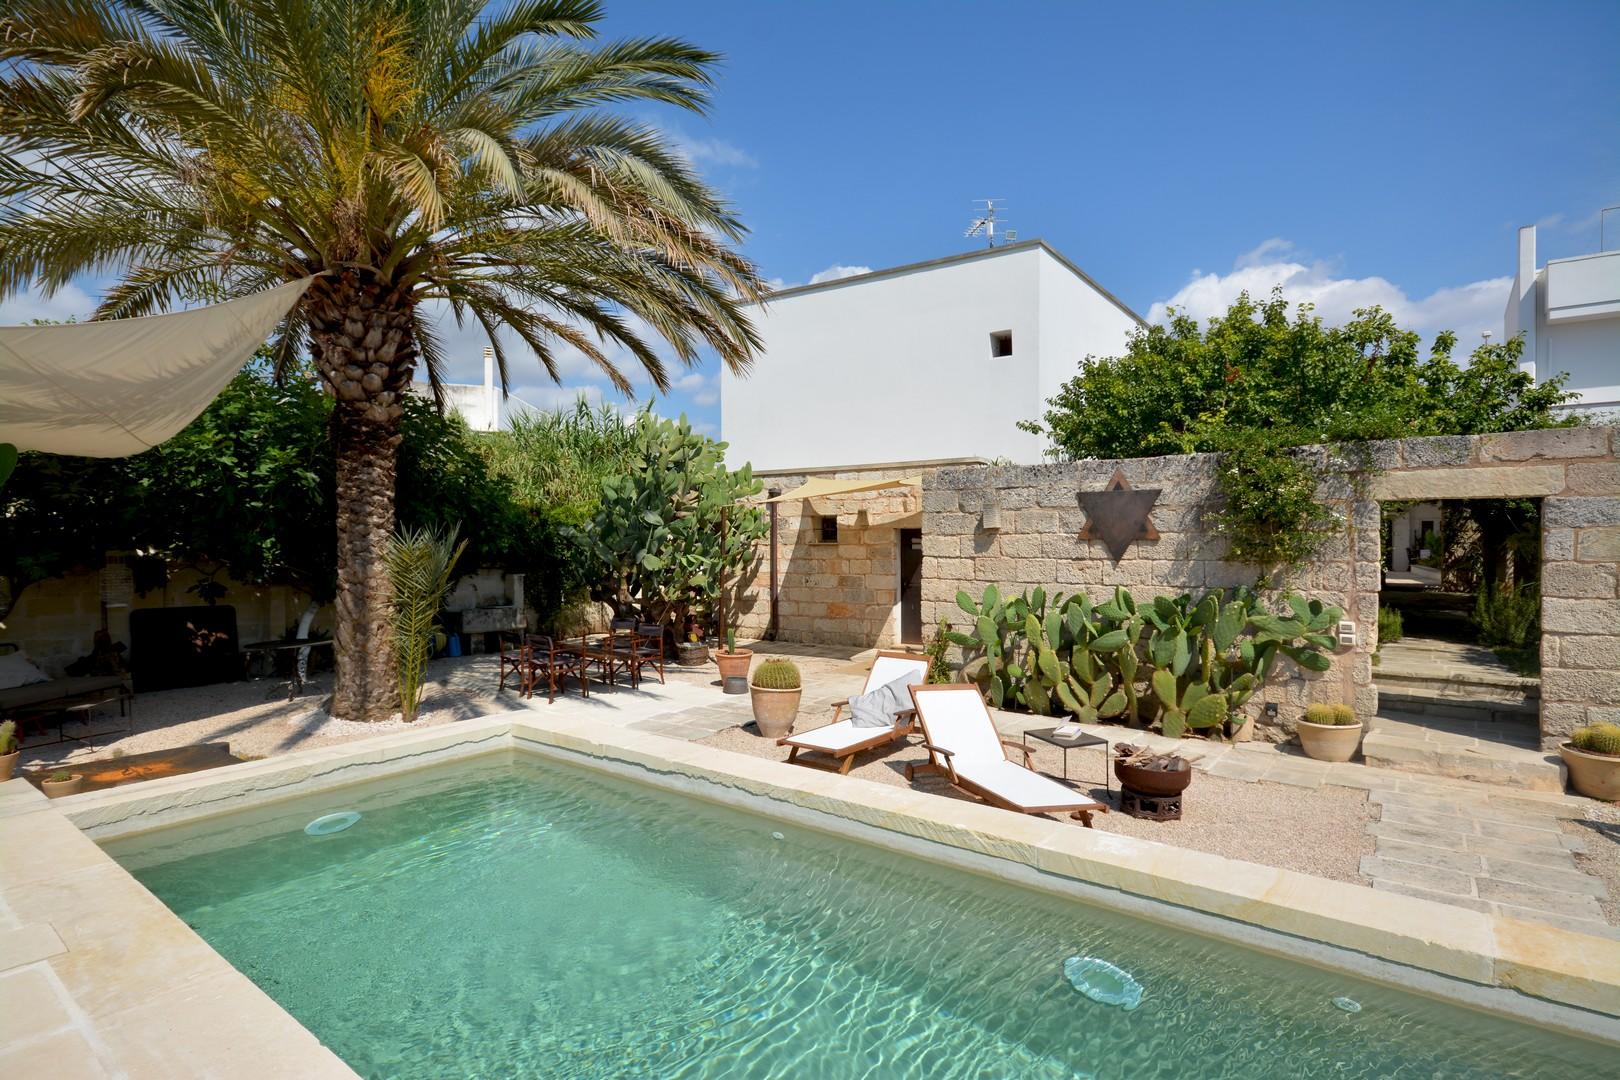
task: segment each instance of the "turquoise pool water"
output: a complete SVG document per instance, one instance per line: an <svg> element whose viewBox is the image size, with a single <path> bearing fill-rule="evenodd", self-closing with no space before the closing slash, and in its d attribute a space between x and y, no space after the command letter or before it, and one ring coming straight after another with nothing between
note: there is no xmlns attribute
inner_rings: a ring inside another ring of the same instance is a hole
<svg viewBox="0 0 1620 1080"><path fill-rule="evenodd" d="M620 781L543 763L495 758L107 845L110 852L242 971L366 1077L457 1077L888 1078L1562 1077L1614 1075L1615 1051L1033 892ZM1074 955L1101 957L1137 976L1146 991L1134 1012L1095 1004L1064 981L1063 962ZM323 813L362 810L355 826L323 837L302 830ZM1361 1004L1353 1015L1333 1005L1336 996Z"/></svg>

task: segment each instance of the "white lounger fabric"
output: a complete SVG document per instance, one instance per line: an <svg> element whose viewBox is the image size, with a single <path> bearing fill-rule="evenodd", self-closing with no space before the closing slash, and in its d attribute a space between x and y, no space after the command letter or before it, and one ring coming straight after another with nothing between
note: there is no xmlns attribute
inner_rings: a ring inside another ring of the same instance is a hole
<svg viewBox="0 0 1620 1080"><path fill-rule="evenodd" d="M919 706L930 743L951 752L951 763L960 771L965 763L1006 761L996 730L975 687L949 690L931 690L919 696L925 704Z"/></svg>
<svg viewBox="0 0 1620 1080"><path fill-rule="evenodd" d="M953 768L958 779L1017 807L1082 807L1099 804L1085 795L1007 759L994 723L976 686L947 689L933 688L916 693L918 713L928 744L950 752L949 760L939 762L948 777Z"/></svg>
<svg viewBox="0 0 1620 1080"><path fill-rule="evenodd" d="M836 755L850 746L869 740L883 732L885 728L857 727L848 718L826 726L795 734L784 740L785 744ZM873 688L879 687L908 674L915 675L915 684L925 683L928 669L928 657L920 656L915 658L886 656L879 655L874 661L862 690L863 694Z"/></svg>
<svg viewBox="0 0 1620 1080"><path fill-rule="evenodd" d="M1018 806L1072 806L1088 801L1088 797L1049 778L1038 774L1003 758L995 761L956 759L953 763L958 777Z"/></svg>
<svg viewBox="0 0 1620 1080"><path fill-rule="evenodd" d="M846 719L805 733L791 736L789 744L833 754L859 743L870 740L884 729L857 726L850 720Z"/></svg>

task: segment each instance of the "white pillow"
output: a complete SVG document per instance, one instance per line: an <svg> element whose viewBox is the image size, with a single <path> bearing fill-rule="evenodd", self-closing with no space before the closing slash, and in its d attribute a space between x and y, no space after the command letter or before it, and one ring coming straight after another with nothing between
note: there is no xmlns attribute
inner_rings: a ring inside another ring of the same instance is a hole
<svg viewBox="0 0 1620 1080"><path fill-rule="evenodd" d="M909 673L867 693L850 699L851 723L856 728L886 728L895 726L897 712L913 707L908 688L918 676Z"/></svg>
<svg viewBox="0 0 1620 1080"><path fill-rule="evenodd" d="M51 681L48 676L29 660L23 652L17 651L0 655L0 689L9 689L27 685Z"/></svg>

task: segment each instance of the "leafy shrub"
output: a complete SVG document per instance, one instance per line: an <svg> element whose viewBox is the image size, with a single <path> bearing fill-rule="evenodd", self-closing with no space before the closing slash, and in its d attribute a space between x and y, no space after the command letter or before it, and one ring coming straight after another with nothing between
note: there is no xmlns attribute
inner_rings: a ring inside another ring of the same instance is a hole
<svg viewBox="0 0 1620 1080"><path fill-rule="evenodd" d="M1377 638L1380 645L1393 643L1399 641L1404 635L1403 617L1398 609L1381 606L1378 610L1377 625Z"/></svg>
<svg viewBox="0 0 1620 1080"><path fill-rule="evenodd" d="M439 631L438 614L449 589L453 569L466 546L466 541L457 542L454 529L440 535L424 530L402 530L390 538L384 557L391 588L390 616L402 718L407 722L415 720L420 705L427 663Z"/></svg>
<svg viewBox="0 0 1620 1080"><path fill-rule="evenodd" d="M801 689L801 675L796 665L789 660L777 658L763 660L755 670L751 685L762 689L781 690Z"/></svg>
<svg viewBox="0 0 1620 1080"><path fill-rule="evenodd" d="M954 675L947 656L950 641L947 636L951 628L950 623L941 619L926 651L929 658L929 665L926 683L931 684L948 684L954 681Z"/></svg>
<svg viewBox="0 0 1620 1080"><path fill-rule="evenodd" d="M1513 649L1528 649L1538 645L1540 634L1540 600L1538 584L1532 582L1518 587L1488 584L1477 592L1472 620L1482 644Z"/></svg>

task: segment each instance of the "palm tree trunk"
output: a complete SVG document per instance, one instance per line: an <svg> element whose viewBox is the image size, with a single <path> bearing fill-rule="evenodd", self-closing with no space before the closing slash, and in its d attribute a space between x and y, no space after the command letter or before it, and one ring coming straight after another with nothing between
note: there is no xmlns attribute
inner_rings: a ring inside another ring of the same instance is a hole
<svg viewBox="0 0 1620 1080"><path fill-rule="evenodd" d="M347 270L335 276L318 278L305 297L316 366L335 399L332 428L336 467L337 555L336 624L334 629L335 675L331 715L362 722L388 719L399 707L389 629L389 589L383 555L395 524L396 466L403 393L407 392L416 355L411 329L410 292L388 286L364 270Z"/></svg>

